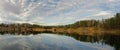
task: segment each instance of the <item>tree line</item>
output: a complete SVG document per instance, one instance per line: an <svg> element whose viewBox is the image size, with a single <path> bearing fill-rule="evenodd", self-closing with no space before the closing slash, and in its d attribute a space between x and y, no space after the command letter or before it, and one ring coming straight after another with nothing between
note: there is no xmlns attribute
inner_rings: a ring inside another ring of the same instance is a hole
<svg viewBox="0 0 120 50"><path fill-rule="evenodd" d="M108 29L120 29L120 13L115 13L117 14L113 17L107 19L97 20L88 20L78 21L73 24L65 25L64 27L68 28L72 28L85 27L98 27Z"/></svg>
<svg viewBox="0 0 120 50"><path fill-rule="evenodd" d="M99 20L86 20L78 21L72 24L65 25L57 26L43 26L35 24L21 23L23 24L16 23L18 24L14 23L16 24L6 24L2 23L1 22L0 27L21 27L32 28L36 27L39 28L43 28L47 29L59 27L60 28L72 28L85 27L97 27L107 29L120 29L120 13L116 13L116 15L113 15L115 16L107 19Z"/></svg>

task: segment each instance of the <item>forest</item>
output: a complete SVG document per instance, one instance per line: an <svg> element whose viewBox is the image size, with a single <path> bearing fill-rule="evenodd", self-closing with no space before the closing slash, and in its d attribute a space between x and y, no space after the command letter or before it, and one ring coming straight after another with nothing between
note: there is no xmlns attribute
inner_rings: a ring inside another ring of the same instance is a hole
<svg viewBox="0 0 120 50"><path fill-rule="evenodd" d="M37 32L44 31L52 31L55 32L53 31L62 32L66 32L64 31L69 32L73 31L78 32L79 31L80 33L80 29L82 31L88 30L86 31L90 30L88 31L97 31L97 29L100 29L105 31L106 30L120 30L120 13L117 13L114 15L115 16L107 19L97 20L86 20L78 21L72 24L65 25L53 26L44 26L35 24L23 23L19 23L9 24L1 23L0 26L0 31L39 31ZM89 28L94 28L92 30Z"/></svg>
<svg viewBox="0 0 120 50"><path fill-rule="evenodd" d="M78 21L73 24L66 25L63 27L72 28L85 27L95 27L107 29L120 29L120 13L115 14L117 15L113 15L115 16L108 19L96 20L88 20Z"/></svg>

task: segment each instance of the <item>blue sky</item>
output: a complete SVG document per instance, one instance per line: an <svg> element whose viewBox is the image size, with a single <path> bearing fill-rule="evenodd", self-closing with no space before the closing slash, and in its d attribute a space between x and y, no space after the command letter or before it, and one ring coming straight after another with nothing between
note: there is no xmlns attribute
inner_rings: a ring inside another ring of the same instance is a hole
<svg viewBox="0 0 120 50"><path fill-rule="evenodd" d="M69 24L73 23L77 21L84 20L96 19L97 20L113 17L114 14L116 13L120 13L120 0L1 0L0 5L0 23L27 23L43 25L62 25Z"/></svg>

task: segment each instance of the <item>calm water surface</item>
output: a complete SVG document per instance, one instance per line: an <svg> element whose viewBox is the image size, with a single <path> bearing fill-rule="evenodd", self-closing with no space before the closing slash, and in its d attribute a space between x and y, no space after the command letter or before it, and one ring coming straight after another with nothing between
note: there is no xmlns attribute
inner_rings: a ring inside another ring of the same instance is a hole
<svg viewBox="0 0 120 50"><path fill-rule="evenodd" d="M62 35L47 33L41 33L43 34L38 34L34 35L30 34L32 35L11 35L7 34L3 35L0 35L0 50L119 50L120 48L120 39L119 39L120 37L118 36L109 35L105 36L94 36L80 35L82 36L78 35L80 36L76 35L71 35L73 36L69 35Z"/></svg>

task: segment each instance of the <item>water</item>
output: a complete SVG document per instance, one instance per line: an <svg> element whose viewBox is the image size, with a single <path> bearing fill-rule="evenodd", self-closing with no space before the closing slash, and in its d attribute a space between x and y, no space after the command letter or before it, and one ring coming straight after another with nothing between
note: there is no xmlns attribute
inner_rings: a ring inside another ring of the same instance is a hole
<svg viewBox="0 0 120 50"><path fill-rule="evenodd" d="M109 35L105 36L107 35L95 36L81 35L77 35L73 34L75 35L68 34L70 35L66 34L61 35L59 34L43 33L34 35L33 34L29 35L12 35L8 34L0 35L0 50L119 50L120 48L120 37L116 35L112 36L114 35Z"/></svg>

